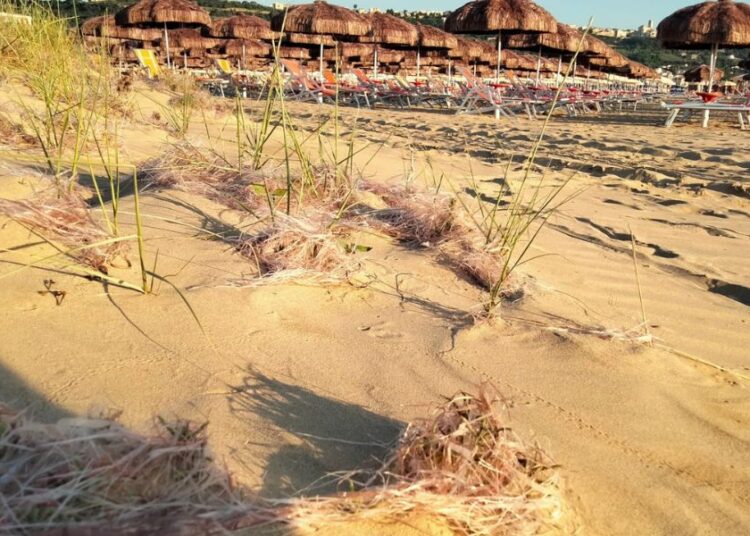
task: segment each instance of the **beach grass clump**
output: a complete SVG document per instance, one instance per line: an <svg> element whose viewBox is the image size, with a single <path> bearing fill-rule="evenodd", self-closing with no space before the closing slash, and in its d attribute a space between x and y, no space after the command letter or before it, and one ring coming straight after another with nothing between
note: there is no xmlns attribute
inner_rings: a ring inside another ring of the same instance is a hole
<svg viewBox="0 0 750 536"><path fill-rule="evenodd" d="M372 212L372 223L400 242L426 248L435 247L452 240L457 240L465 236L469 230L462 222L455 197L447 195L421 191L410 185L400 186L388 186L369 181L362 185L362 189L378 195L387 205L388 209Z"/></svg>
<svg viewBox="0 0 750 536"><path fill-rule="evenodd" d="M258 278L254 283L289 280L323 283L335 283L344 281L362 266L356 254L367 248L356 244L352 236L362 223L349 217L349 190L333 178L333 173L326 165L315 166L312 183L300 180L288 181L283 172L267 162L268 171L247 166L241 169L216 152L183 142L173 146L171 150L142 166L140 172L144 187L172 188L203 196L236 211L245 218L251 219L252 232L240 231L221 237L255 265Z"/></svg>
<svg viewBox="0 0 750 536"><path fill-rule="evenodd" d="M59 194L49 190L38 193L28 199L20 200L0 199L0 213L33 231L53 244L60 244L62 250L82 264L101 274L108 274L109 268L115 260L119 259L127 263L128 242L111 239L113 235L95 219L92 211L85 199L76 191Z"/></svg>
<svg viewBox="0 0 750 536"><path fill-rule="evenodd" d="M169 150L157 157L146 162L140 166L140 175L143 188L170 188L196 194L239 210L251 208L256 209L264 200L265 174L249 169L240 170L216 153L199 147L186 141L172 145Z"/></svg>
<svg viewBox="0 0 750 536"><path fill-rule="evenodd" d="M82 418L64 419L54 424L43 424L9 411L0 411L0 498L4 507L0 510L0 532L11 534L205 534L214 533L220 525L221 517L239 503L239 496L229 476L218 468L206 448L205 427L185 422L168 423L159 419L156 433L146 436L129 431L114 420Z"/></svg>
<svg viewBox="0 0 750 536"><path fill-rule="evenodd" d="M571 523L571 518L562 493L561 484L549 457L538 448L524 443L503 418L495 400L485 391L476 396L460 392L448 400L429 418L413 422L405 430L398 445L380 471L372 475L361 490L330 497L303 499L294 505L290 515L293 525L308 528L318 528L332 522L374 519L403 520L415 512L444 520L457 534L486 536L549 533Z"/></svg>
<svg viewBox="0 0 750 536"><path fill-rule="evenodd" d="M356 253L362 249L353 242L346 226L331 225L333 215L329 213L319 213L316 218L309 210L304 217L285 216L282 212L276 216L272 224L256 234L243 236L236 245L238 251L257 266L258 282L264 282L290 280L312 282L320 284L333 284L347 281L352 274L362 268Z"/></svg>
<svg viewBox="0 0 750 536"><path fill-rule="evenodd" d="M441 245L440 250L443 260L457 271L465 275L474 283L488 292L497 281L498 274L502 272L503 264L503 257L500 251L484 244L475 239L458 239L449 241Z"/></svg>
<svg viewBox="0 0 750 536"><path fill-rule="evenodd" d="M189 73L166 71L162 77L164 84L172 94L165 106L161 106L162 112L172 132L179 137L185 137L192 122L194 113L209 108L210 104L209 94L199 87L194 76Z"/></svg>

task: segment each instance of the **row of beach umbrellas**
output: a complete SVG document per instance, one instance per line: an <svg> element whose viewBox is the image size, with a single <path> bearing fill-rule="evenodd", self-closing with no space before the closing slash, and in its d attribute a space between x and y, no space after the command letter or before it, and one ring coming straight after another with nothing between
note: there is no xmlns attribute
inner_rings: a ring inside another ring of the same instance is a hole
<svg viewBox="0 0 750 536"><path fill-rule="evenodd" d="M322 71L327 62L340 61L348 64L371 65L376 72L379 66L420 71L425 68L450 69L452 65L472 65L483 74L493 73L499 78L502 69L543 72L561 72L575 56L577 60L572 72L598 77L613 73L635 78L659 78L655 71L620 54L599 39L556 21L547 11L530 0L474 0L447 16L443 30L430 26L415 24L385 13L364 14L320 0L311 3L291 6L273 16L270 22L249 14L212 20L207 12L191 0L141 0L115 14L88 20L82 26L82 33L91 41L106 42L119 53L126 53L129 47L158 48L168 64L181 56L187 67L188 61L200 63L215 57L227 57L239 60L246 66L267 63L272 54L271 43L281 39L280 56L317 64ZM667 48L711 50L710 80L715 80L718 49L750 46L750 5L730 0L712 0L677 11L658 26L658 40ZM471 36L491 36L494 40L467 38Z"/></svg>

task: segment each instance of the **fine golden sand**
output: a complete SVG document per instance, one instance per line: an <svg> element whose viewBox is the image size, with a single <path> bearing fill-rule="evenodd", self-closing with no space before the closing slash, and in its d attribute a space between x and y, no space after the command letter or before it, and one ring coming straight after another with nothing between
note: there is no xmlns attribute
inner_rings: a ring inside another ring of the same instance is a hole
<svg viewBox="0 0 750 536"><path fill-rule="evenodd" d="M475 325L473 316L483 295L434 255L374 235L365 237L367 285L316 286L295 284L249 285L253 266L221 242L208 240L197 229L227 232L241 224L237 214L199 195L172 190L149 189L141 197L148 256L158 255L158 272L168 279L147 296L57 272L17 268L53 253L49 246L12 220L0 219L0 400L18 409L29 407L42 421L114 408L122 411L121 422L135 430L148 429L154 415L208 421L210 448L241 483L268 497L329 490L314 486L325 474L370 466L382 459L406 422L426 413L442 397L489 382L506 398L512 423L523 438L537 441L557 462L583 534L742 534L750 530L750 186L750 136L721 121L704 131L692 123L667 130L658 125L663 112L649 109L635 113L552 119L537 162L550 184L572 178L565 191L575 195L553 216L531 250L536 259L520 268L513 282L524 289L523 299L503 305L497 321ZM362 150L356 157L366 179L390 185L442 172L460 189L477 180L481 194L493 200L509 160L511 189L541 124L429 112L343 109L343 136L354 133ZM123 128L122 158L138 164L163 154L174 141L153 118L154 101L168 97L144 89L151 96L136 99L139 111ZM39 173L16 152L0 145L0 198L23 199L40 187ZM450 534L438 521L417 519L395 525L333 526L315 534ZM331 107L292 103L291 113L302 130L313 131ZM652 346L636 339L644 333L630 232L635 236L639 278ZM209 132L231 131L226 115L208 110ZM61 305L42 290L50 277L66 295ZM206 143L206 128L196 121L187 136L194 144ZM132 200L123 198L123 225L132 230ZM115 274L137 282L138 269L121 267ZM180 289L200 320L201 329L172 285Z"/></svg>

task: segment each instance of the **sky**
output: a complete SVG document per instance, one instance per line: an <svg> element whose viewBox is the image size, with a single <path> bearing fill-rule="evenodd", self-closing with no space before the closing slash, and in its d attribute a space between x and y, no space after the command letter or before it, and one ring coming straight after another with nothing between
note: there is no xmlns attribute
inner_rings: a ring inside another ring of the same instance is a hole
<svg viewBox="0 0 750 536"><path fill-rule="evenodd" d="M679 8L698 2L698 0L549 0L535 0L549 11L560 21L569 24L585 25L590 17L594 16L594 26L600 27L635 28L651 19L656 23ZM330 0L331 2L351 7L355 4L360 8L372 8L404 10L451 10L459 7L468 0ZM280 0L288 4L305 2L307 0ZM263 3L268 3L272 0L267 0Z"/></svg>

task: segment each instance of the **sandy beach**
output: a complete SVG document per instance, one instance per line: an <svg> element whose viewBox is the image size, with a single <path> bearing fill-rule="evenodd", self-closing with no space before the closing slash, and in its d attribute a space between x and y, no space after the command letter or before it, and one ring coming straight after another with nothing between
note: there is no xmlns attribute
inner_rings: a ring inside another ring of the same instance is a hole
<svg viewBox="0 0 750 536"><path fill-rule="evenodd" d="M240 213L193 192L153 187L141 192L146 254L158 258L156 290L147 296L71 275L62 261L55 269L29 266L55 253L50 244L8 218L0 217L0 385L3 402L45 421L115 410L129 429L147 431L156 415L208 421L209 447L242 485L266 497L332 491L326 474L369 466L381 460L406 423L427 413L441 398L488 383L505 399L510 424L524 439L542 446L558 465L580 534L744 534L750 526L750 353L750 181L750 138L729 122L718 121L705 131L695 121L663 129L664 111L648 105L641 111L552 118L537 157L535 178L553 187L565 183L566 200L532 244L531 257L512 277L518 294L504 304L493 322L476 322L483 291L429 249L410 247L375 232L360 239L370 250L362 256L363 274L349 284L319 285L290 280L260 285L253 283L253 263L207 233L239 232L248 221ZM361 177L380 184L429 183L438 175L479 201L492 204L506 174L511 191L522 177L522 163L539 134L542 121L507 120L430 111L341 108L341 137L354 138ZM155 103L169 97L144 85L133 95L136 113L121 126L122 158L138 166L173 149L176 141L154 117ZM5 146L0 153L0 199L24 199L45 186L37 165L25 158L37 149ZM194 121L185 138L198 147L230 136L233 126L225 101L210 99L205 122ZM315 534L449 533L444 527L401 526L333 526ZM312 133L334 112L331 106L289 103L298 131ZM133 231L133 198L126 196L120 208L124 232ZM136 264L111 268L110 274L132 281L139 278ZM65 295L60 306L44 286L50 278ZM245 102L251 118L264 104ZM268 143L282 148L279 132Z"/></svg>

